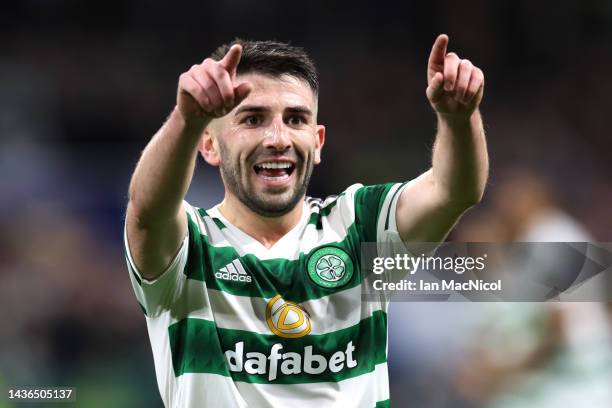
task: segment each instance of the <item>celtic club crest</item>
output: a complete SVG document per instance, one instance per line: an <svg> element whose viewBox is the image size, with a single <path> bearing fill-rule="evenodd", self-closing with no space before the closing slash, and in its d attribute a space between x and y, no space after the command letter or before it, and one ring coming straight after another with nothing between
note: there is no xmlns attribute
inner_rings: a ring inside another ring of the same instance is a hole
<svg viewBox="0 0 612 408"><path fill-rule="evenodd" d="M320 286L327 288L333 288L340 287L349 282L353 274L354 269L353 262L347 252L337 247L330 246L319 248L310 255L307 265L308 273L313 282Z"/></svg>

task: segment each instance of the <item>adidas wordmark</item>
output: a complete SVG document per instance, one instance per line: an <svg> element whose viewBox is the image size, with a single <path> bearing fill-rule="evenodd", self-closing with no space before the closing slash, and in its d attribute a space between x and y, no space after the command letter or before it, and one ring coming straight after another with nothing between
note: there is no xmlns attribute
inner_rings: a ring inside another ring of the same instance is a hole
<svg viewBox="0 0 612 408"><path fill-rule="evenodd" d="M224 267L220 268L215 274L215 278L228 281L233 281L246 282L250 283L252 280L251 276L247 274L244 268L238 259L235 259Z"/></svg>

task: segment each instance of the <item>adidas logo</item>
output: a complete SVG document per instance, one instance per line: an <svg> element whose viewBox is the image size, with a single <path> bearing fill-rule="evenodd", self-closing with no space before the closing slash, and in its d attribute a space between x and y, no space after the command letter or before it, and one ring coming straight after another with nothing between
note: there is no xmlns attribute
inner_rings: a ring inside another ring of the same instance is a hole
<svg viewBox="0 0 612 408"><path fill-rule="evenodd" d="M228 281L249 282L249 284L252 280L252 276L248 275L244 268L238 259L235 259L224 267L220 268L218 272L215 273L215 278Z"/></svg>

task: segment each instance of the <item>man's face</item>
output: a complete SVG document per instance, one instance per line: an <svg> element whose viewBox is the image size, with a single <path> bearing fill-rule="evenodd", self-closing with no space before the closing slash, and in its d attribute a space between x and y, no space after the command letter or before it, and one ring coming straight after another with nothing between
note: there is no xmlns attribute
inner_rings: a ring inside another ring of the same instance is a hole
<svg viewBox="0 0 612 408"><path fill-rule="evenodd" d="M286 75L278 78L252 73L238 76L238 82L247 81L253 86L249 96L229 114L212 122L207 131L211 138L210 152L203 151L206 160L211 164L219 166L226 190L257 214L269 217L281 216L292 210L305 194L314 165L320 163L320 154L325 134L324 127L316 124L317 105L316 96L305 81Z"/></svg>

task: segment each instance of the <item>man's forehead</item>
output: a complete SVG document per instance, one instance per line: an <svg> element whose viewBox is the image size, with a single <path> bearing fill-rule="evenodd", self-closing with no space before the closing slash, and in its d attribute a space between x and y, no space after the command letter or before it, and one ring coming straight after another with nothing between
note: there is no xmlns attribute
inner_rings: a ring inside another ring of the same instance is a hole
<svg viewBox="0 0 612 408"><path fill-rule="evenodd" d="M316 111L316 97L312 89L306 81L296 77L288 75L284 75L277 77L256 73L237 75L237 82L248 82L252 85L252 90L249 95L242 103L243 104L267 106L275 104L279 104L284 107L291 106L305 105Z"/></svg>

